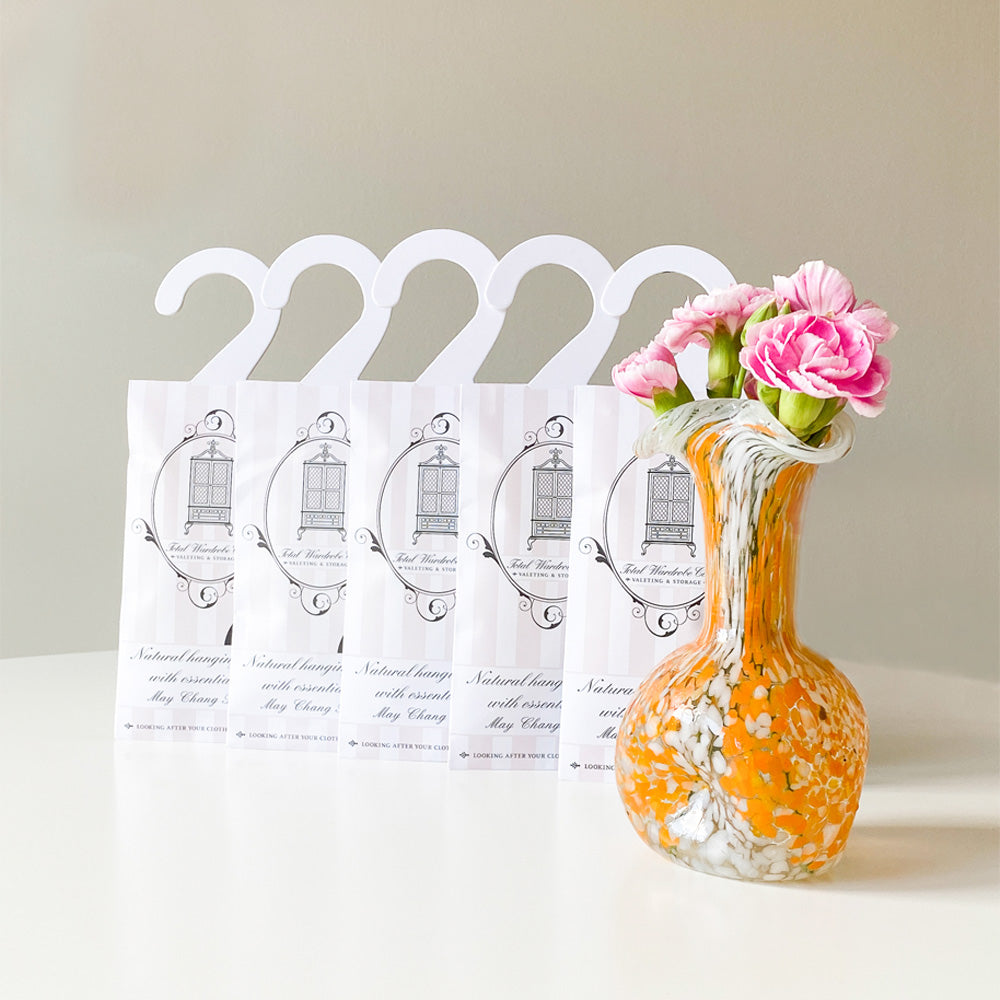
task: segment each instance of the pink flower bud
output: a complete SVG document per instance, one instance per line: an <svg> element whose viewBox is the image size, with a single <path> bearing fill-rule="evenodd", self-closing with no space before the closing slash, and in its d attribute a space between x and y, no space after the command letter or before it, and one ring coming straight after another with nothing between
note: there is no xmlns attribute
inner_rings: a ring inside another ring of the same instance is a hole
<svg viewBox="0 0 1000 1000"><path fill-rule="evenodd" d="M634 353L614 367L612 371L612 381L619 390L634 397L649 406L653 406L653 392L660 391L674 392L678 383L678 374L673 353L656 340L641 350Z"/></svg>

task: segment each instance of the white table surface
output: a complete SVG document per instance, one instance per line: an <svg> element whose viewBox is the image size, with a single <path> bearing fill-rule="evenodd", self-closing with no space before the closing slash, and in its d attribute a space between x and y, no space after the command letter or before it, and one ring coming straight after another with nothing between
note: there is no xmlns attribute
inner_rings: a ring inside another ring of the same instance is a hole
<svg viewBox="0 0 1000 1000"><path fill-rule="evenodd" d="M1000 941L1000 764L998 760L998 685L921 673L844 665L868 705L873 731L871 763L858 818L840 868L809 883L754 886L696 874L658 858L631 830L612 785L564 782L551 773L450 772L442 765L340 761L330 754L237 750L216 746L116 742L112 737L114 653L93 653L0 661L0 998L45 998L463 997L906 998L996 995L995 957Z"/></svg>

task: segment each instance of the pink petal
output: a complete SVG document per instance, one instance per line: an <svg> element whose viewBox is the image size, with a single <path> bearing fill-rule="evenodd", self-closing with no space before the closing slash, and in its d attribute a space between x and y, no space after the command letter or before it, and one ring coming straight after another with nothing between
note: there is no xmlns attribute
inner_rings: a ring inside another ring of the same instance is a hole
<svg viewBox="0 0 1000 1000"><path fill-rule="evenodd" d="M863 399L851 396L848 400L855 412L862 416L869 417L873 417L877 416L884 410L886 393L883 391L871 397Z"/></svg>
<svg viewBox="0 0 1000 1000"><path fill-rule="evenodd" d="M883 392L889 383L891 375L891 365L888 359L876 355L872 360L872 364L867 371L850 382L849 387L851 395L861 397L870 397Z"/></svg>
<svg viewBox="0 0 1000 1000"><path fill-rule="evenodd" d="M853 285L842 273L820 261L809 261L801 266L792 277L774 276L774 288L779 298L789 302L794 310L805 310L817 315L841 316L853 309L856 301Z"/></svg>
<svg viewBox="0 0 1000 1000"><path fill-rule="evenodd" d="M836 330L838 352L850 359L851 363L857 371L866 371L870 365L875 349L875 344L863 325L855 319L856 314L852 313L829 321ZM830 342L833 348L833 338Z"/></svg>
<svg viewBox="0 0 1000 1000"><path fill-rule="evenodd" d="M809 394L823 398L842 397L846 397L847 393L838 387L837 383L817 372L812 371L805 374L816 390Z"/></svg>
<svg viewBox="0 0 1000 1000"><path fill-rule="evenodd" d="M653 389L666 389L672 391L677 387L678 373L674 364L664 361L648 361L643 367L643 376Z"/></svg>
<svg viewBox="0 0 1000 1000"><path fill-rule="evenodd" d="M794 389L807 395L817 398L830 398L839 394L839 393L825 389L819 384L822 380L817 379L810 373L797 370L790 370L786 374Z"/></svg>
<svg viewBox="0 0 1000 1000"><path fill-rule="evenodd" d="M708 342L708 334L702 330L697 322L693 321L687 322L674 319L666 321L654 341L674 353L679 353L691 344L699 341Z"/></svg>
<svg viewBox="0 0 1000 1000"><path fill-rule="evenodd" d="M866 300L858 305L851 314L852 318L859 322L865 329L875 343L883 343L893 338L898 330L898 326L889 320L887 313L870 300Z"/></svg>

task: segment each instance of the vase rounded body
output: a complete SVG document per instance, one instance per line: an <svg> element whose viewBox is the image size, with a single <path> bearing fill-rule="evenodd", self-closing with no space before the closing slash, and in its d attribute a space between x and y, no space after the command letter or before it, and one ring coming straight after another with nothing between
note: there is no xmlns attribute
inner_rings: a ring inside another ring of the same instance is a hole
<svg viewBox="0 0 1000 1000"><path fill-rule="evenodd" d="M827 870L841 857L858 805L868 755L868 725L862 702L850 682L834 665L799 642L793 620L798 541L806 495L818 465L843 456L853 443L853 427L845 417L838 417L824 446L815 449L796 441L758 401L711 400L684 405L664 415L640 440L636 451L645 457L664 450L686 460L697 485L705 522L706 586L703 627L697 640L670 653L640 685L619 729L615 768L619 790L634 829L657 851L693 869L734 878L769 881L798 879Z"/></svg>

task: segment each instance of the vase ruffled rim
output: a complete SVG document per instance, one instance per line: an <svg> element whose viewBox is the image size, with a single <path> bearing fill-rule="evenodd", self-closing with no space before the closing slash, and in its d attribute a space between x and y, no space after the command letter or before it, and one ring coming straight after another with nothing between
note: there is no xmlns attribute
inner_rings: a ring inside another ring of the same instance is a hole
<svg viewBox="0 0 1000 1000"><path fill-rule="evenodd" d="M745 427L747 432L768 440L768 444L789 460L817 465L830 463L844 457L855 443L854 422L842 411L832 421L826 440L820 446L810 446L798 439L757 399L704 399L681 405L657 418L637 439L634 450L638 458L647 459L659 454L668 453L683 458L685 442L696 432L708 426L724 422Z"/></svg>

